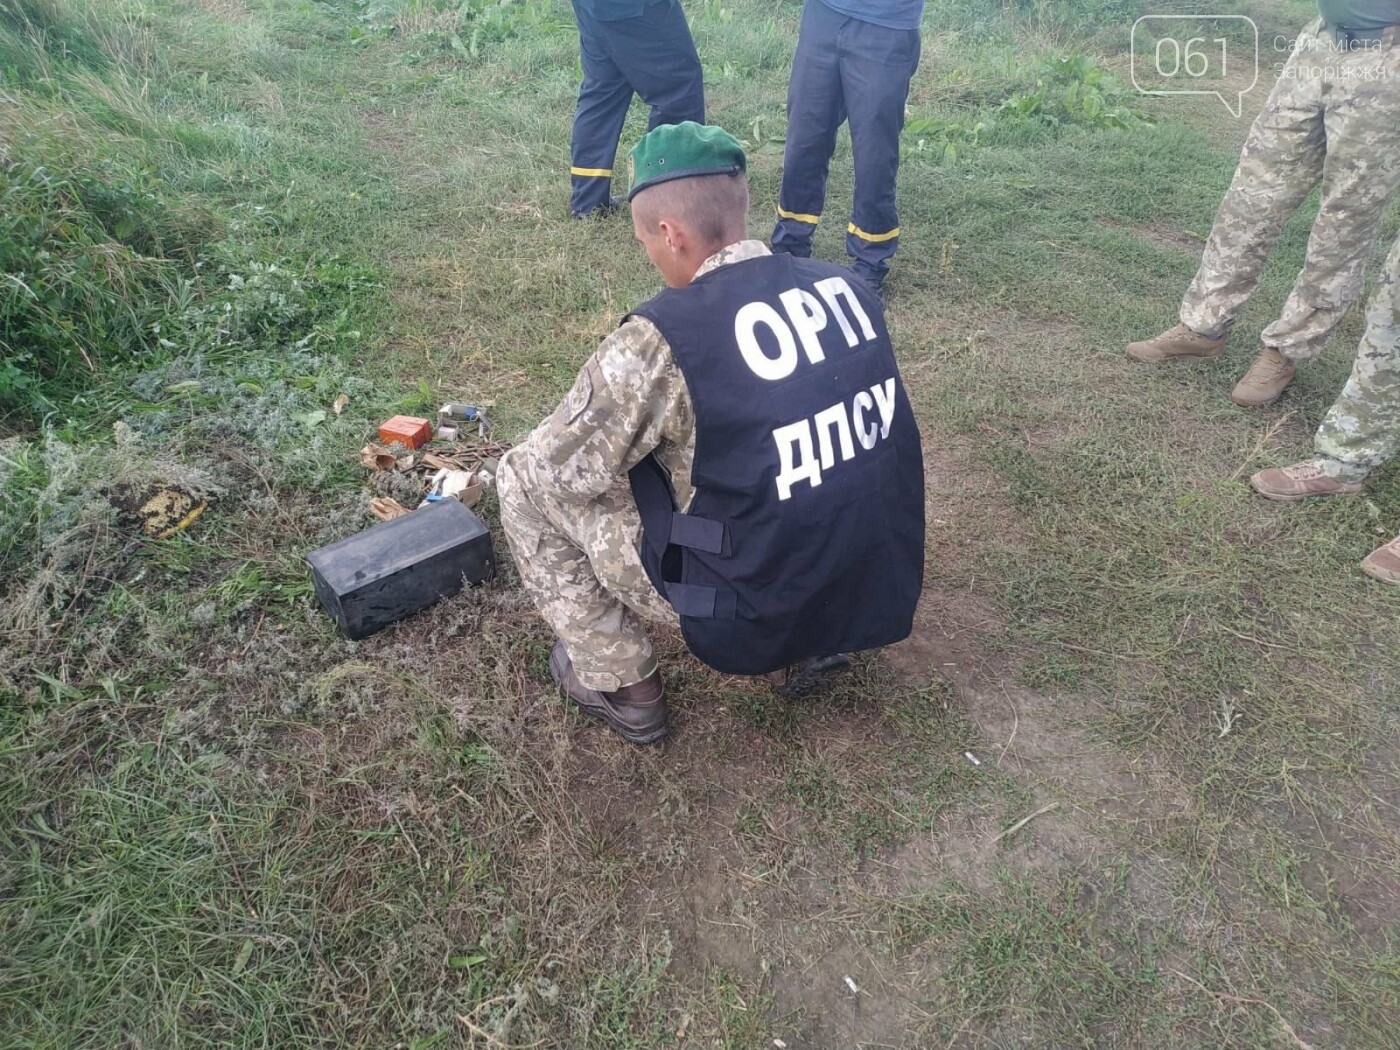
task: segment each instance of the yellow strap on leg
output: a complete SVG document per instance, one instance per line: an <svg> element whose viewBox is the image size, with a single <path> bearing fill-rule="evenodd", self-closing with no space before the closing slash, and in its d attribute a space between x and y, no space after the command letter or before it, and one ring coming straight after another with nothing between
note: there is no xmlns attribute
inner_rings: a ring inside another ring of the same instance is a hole
<svg viewBox="0 0 1400 1050"><path fill-rule="evenodd" d="M782 218L789 219L813 225L817 225L820 220L820 216L806 213L799 213L786 210L781 207L777 207L777 214Z"/></svg>
<svg viewBox="0 0 1400 1050"><path fill-rule="evenodd" d="M899 226L886 233L874 234L861 229L853 223L848 223L848 232L869 243L882 243L899 237L900 233Z"/></svg>
<svg viewBox="0 0 1400 1050"><path fill-rule="evenodd" d="M614 174L612 169L590 168L571 166L570 171L571 176L590 177L610 177Z"/></svg>

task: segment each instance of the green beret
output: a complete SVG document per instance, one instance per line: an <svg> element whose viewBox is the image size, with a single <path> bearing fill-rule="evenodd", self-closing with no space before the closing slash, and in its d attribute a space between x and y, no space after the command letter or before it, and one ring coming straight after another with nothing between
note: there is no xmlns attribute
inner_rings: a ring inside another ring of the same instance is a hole
<svg viewBox="0 0 1400 1050"><path fill-rule="evenodd" d="M746 158L739 141L722 128L688 121L682 123L659 126L647 133L630 152L631 178L629 202L643 189L674 179L713 174L735 175L746 171Z"/></svg>

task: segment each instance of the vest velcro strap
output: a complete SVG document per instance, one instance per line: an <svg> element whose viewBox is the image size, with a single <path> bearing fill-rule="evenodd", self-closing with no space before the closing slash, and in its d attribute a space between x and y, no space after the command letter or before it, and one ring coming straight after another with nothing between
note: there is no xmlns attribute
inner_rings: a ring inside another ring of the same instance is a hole
<svg viewBox="0 0 1400 1050"><path fill-rule="evenodd" d="M724 523L711 519L698 517L683 513L672 513L669 543L715 555L727 554L729 549L727 530Z"/></svg>
<svg viewBox="0 0 1400 1050"><path fill-rule="evenodd" d="M733 620L736 614L736 597L733 591L727 590L720 591L712 587L668 582L666 586L666 596L679 615L684 617Z"/></svg>

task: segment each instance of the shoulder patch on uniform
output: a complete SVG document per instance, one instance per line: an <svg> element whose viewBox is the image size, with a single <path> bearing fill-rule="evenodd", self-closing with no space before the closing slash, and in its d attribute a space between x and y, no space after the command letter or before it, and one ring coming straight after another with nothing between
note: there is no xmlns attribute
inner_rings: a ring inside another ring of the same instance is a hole
<svg viewBox="0 0 1400 1050"><path fill-rule="evenodd" d="M579 374L564 403L564 408L567 422L571 424L575 422L590 405L593 394L593 384L589 368L584 368Z"/></svg>

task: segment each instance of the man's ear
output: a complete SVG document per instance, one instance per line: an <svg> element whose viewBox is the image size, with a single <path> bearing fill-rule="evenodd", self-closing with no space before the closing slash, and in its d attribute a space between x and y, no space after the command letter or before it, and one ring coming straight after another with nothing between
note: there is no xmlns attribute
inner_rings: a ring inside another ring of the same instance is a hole
<svg viewBox="0 0 1400 1050"><path fill-rule="evenodd" d="M671 220L663 219L658 222L658 230L664 235L667 244L675 253L679 254L684 251L686 240L684 229Z"/></svg>

